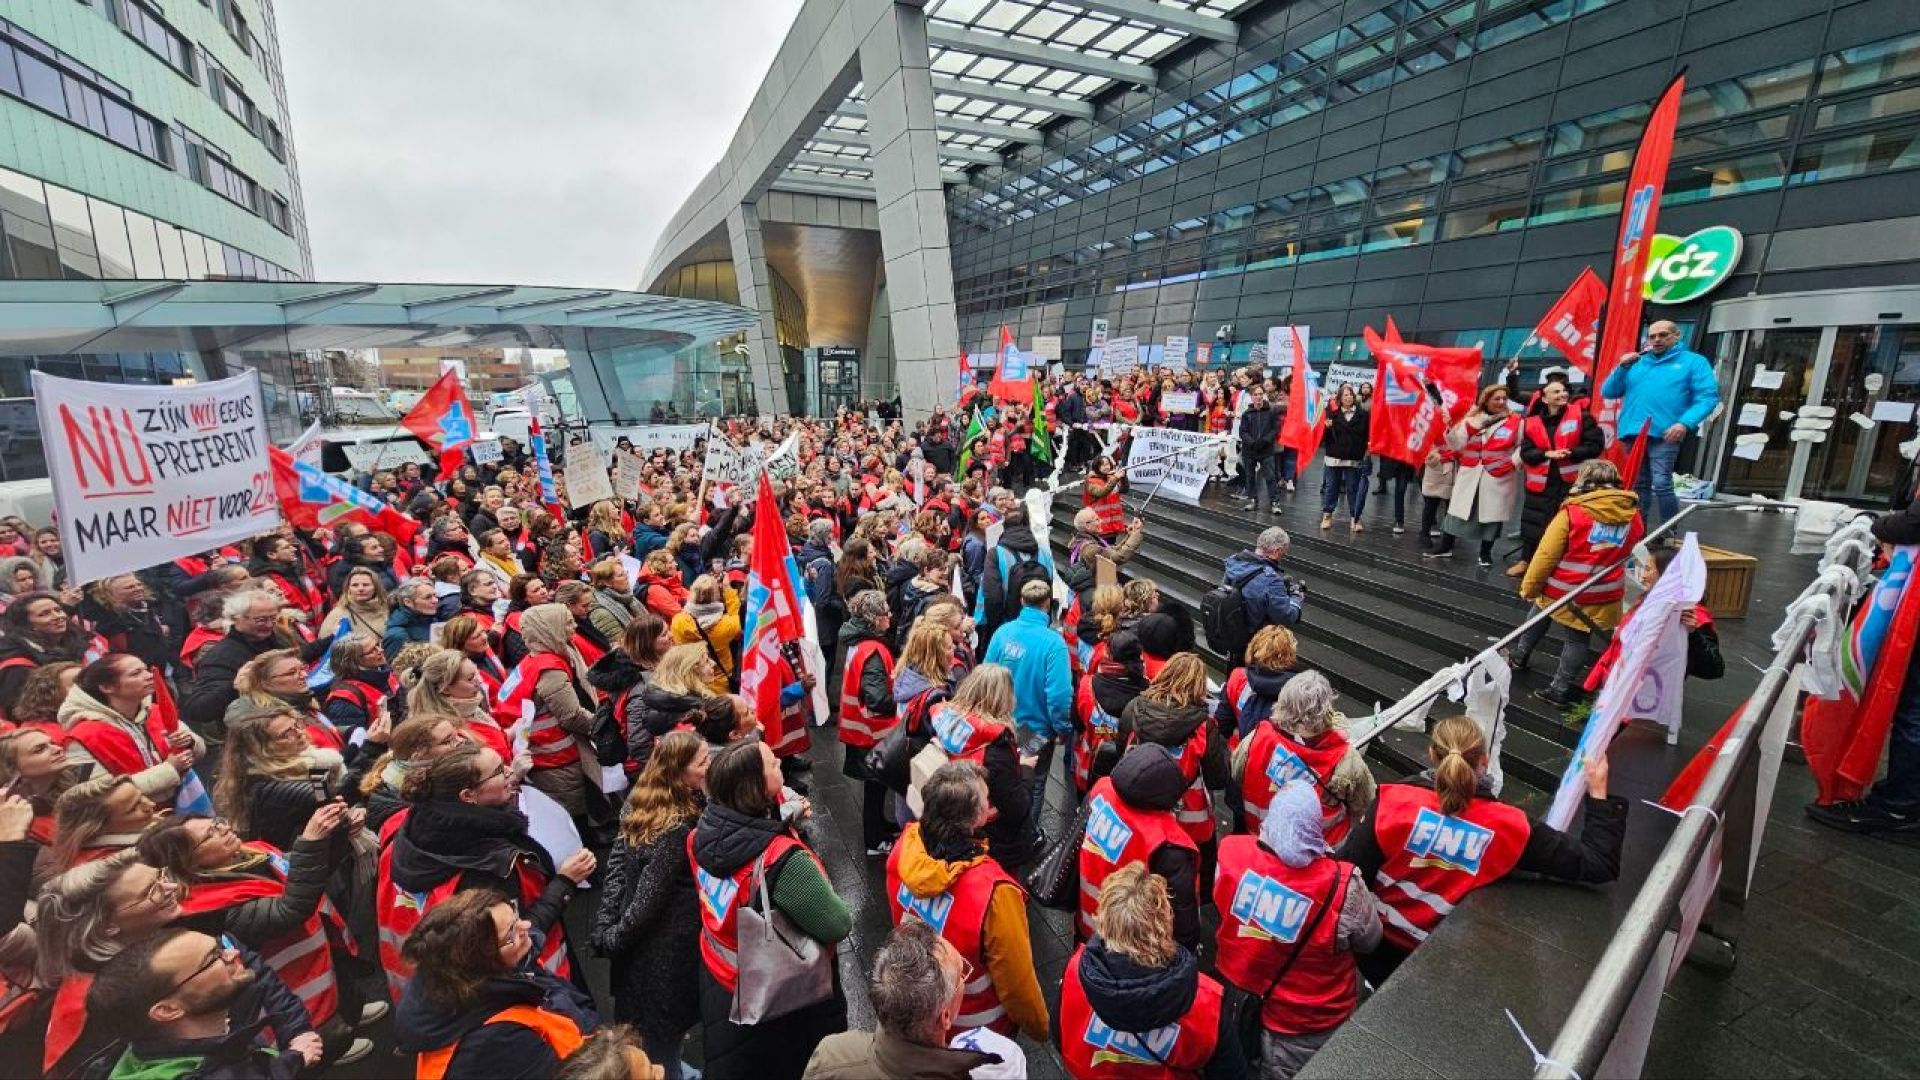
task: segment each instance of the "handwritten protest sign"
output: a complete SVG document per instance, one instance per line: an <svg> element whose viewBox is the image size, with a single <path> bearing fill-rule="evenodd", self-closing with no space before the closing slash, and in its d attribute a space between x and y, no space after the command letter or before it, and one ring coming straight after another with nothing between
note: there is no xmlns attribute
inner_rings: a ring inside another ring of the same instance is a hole
<svg viewBox="0 0 1920 1080"><path fill-rule="evenodd" d="M571 444L566 450L564 472L570 505L575 509L615 497L604 460L590 441Z"/></svg>
<svg viewBox="0 0 1920 1080"><path fill-rule="evenodd" d="M642 480L643 462L639 456L616 448L613 452L614 474L612 485L615 496L623 500L636 501L639 497Z"/></svg>
<svg viewBox="0 0 1920 1080"><path fill-rule="evenodd" d="M1217 455L1200 452L1203 447L1218 446L1221 440L1217 436L1165 428L1135 427L1131 438L1127 469L1128 480L1135 491L1152 491L1157 484L1161 493L1187 503L1197 504Z"/></svg>
<svg viewBox="0 0 1920 1080"><path fill-rule="evenodd" d="M1140 368L1139 339L1134 336L1109 338L1101 355L1100 372L1102 377L1111 378L1133 373Z"/></svg>
<svg viewBox="0 0 1920 1080"><path fill-rule="evenodd" d="M273 477L258 371L250 371L230 379L176 387L134 386L69 380L33 371L32 386L70 583L80 585L192 555L274 529L282 520Z"/></svg>

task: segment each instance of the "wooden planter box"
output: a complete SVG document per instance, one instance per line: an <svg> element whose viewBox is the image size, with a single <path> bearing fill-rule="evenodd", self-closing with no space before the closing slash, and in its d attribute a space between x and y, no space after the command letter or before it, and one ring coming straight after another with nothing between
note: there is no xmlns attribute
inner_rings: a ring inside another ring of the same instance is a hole
<svg viewBox="0 0 1920 1080"><path fill-rule="evenodd" d="M1700 549L1707 565L1708 575L1706 588L1701 601L1716 619L1745 618L1758 560L1753 556L1701 544Z"/></svg>

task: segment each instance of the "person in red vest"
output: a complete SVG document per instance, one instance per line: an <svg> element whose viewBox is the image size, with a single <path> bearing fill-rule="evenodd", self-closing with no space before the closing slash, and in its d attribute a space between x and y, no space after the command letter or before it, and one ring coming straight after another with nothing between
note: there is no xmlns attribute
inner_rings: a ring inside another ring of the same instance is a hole
<svg viewBox="0 0 1920 1080"><path fill-rule="evenodd" d="M298 554L296 541L288 535L273 534L256 541L253 558L248 566L249 574L258 581L273 584L280 590L286 606L299 613L309 625L318 627L326 612L326 599L320 586L305 572Z"/></svg>
<svg viewBox="0 0 1920 1080"><path fill-rule="evenodd" d="M1172 906L1172 927L1175 938L1185 945L1196 946L1200 939L1200 851L1174 814L1189 784L1175 760L1160 746L1137 744L1125 753L1111 775L1097 782L1088 795L1088 818L1079 854L1080 900L1076 930L1083 941L1092 934L1104 883L1122 867L1137 863L1166 881Z"/></svg>
<svg viewBox="0 0 1920 1080"><path fill-rule="evenodd" d="M328 687L321 707L327 720L343 740L351 740L354 732L369 727L384 708L392 711L389 700L395 696L398 686L391 666L380 641L369 634L353 632L337 640L330 652L330 666L334 679Z"/></svg>
<svg viewBox="0 0 1920 1080"><path fill-rule="evenodd" d="M530 608L522 618L522 632L530 651L502 685L495 714L502 728L511 732L516 724L525 723L527 745L533 759L527 782L552 798L580 823L599 816L607 809L596 788L591 791L586 767L594 762L590 744L583 755L582 744L591 730L596 700L587 680L588 666L572 643L575 618L559 603Z"/></svg>
<svg viewBox="0 0 1920 1080"><path fill-rule="evenodd" d="M1517 561L1506 570L1509 577L1521 577L1549 523L1576 482L1581 464L1600 457L1605 449L1605 434L1582 402L1571 402L1565 375L1547 382L1525 416L1519 453L1525 494L1521 512L1521 545Z"/></svg>
<svg viewBox="0 0 1920 1080"><path fill-rule="evenodd" d="M1094 511L1096 519L1090 532L1101 537L1114 538L1125 534L1129 530L1122 496L1131 489L1124 469L1117 470L1112 457L1103 455L1095 459L1090 473L1082 484L1081 493L1083 506Z"/></svg>
<svg viewBox="0 0 1920 1080"><path fill-rule="evenodd" d="M1027 773L1032 761L1021 754L1013 719L1015 698L1009 670L997 664L983 664L962 678L949 699L931 707L932 740L950 760L967 760L986 770L990 802L996 813L986 828L991 848L1003 865L1020 866L1030 859L1035 847L1032 824L1033 805ZM920 801L919 784L912 784L907 799L910 809Z"/></svg>
<svg viewBox="0 0 1920 1080"><path fill-rule="evenodd" d="M111 653L82 669L60 710L59 720L66 733L67 765L83 768L96 764L111 774L130 776L143 793L168 806L195 761L205 750L205 742L179 722L178 717L166 715L155 704L156 679L151 669L138 658L126 653Z"/></svg>
<svg viewBox="0 0 1920 1080"><path fill-rule="evenodd" d="M809 1056L824 1036L846 1029L846 1003L838 984L835 946L852 931L852 914L827 876L824 866L780 809L782 778L778 761L764 741L752 738L729 744L712 757L707 778L708 802L687 842L700 904L702 973L700 988L705 1076L714 1080L798 1080ZM739 973L740 907L763 894L769 907L785 915L799 931L820 945L824 962L835 971L834 989L825 999L746 1025L731 1020Z"/></svg>
<svg viewBox="0 0 1920 1080"><path fill-rule="evenodd" d="M1492 566L1492 549L1512 515L1521 483L1514 457L1521 437L1522 421L1510 411L1505 387L1497 384L1484 387L1471 410L1447 431L1446 445L1459 454L1459 463L1443 524L1444 534L1436 547L1422 557L1450 557L1456 540L1478 540L1480 566ZM1437 396L1438 390L1429 386L1429 392Z"/></svg>
<svg viewBox="0 0 1920 1080"><path fill-rule="evenodd" d="M1208 1078L1212 1080L1245 1076L1245 1061L1231 1011L1223 1007L1223 986L1201 971L1192 949L1176 941L1174 908L1165 879L1134 862L1107 876L1096 919L1096 934L1068 958L1060 998L1059 1047L1068 1074L1076 1080L1120 1080L1124 1078Z"/></svg>
<svg viewBox="0 0 1920 1080"><path fill-rule="evenodd" d="M1534 696L1559 708L1569 704L1592 648L1592 633L1612 630L1620 621L1623 610L1627 564L1645 532L1636 493L1622 488L1620 474L1614 463L1601 459L1583 464L1567 501L1548 525L1520 587L1520 594L1545 609L1599 571L1599 581L1579 594L1575 601L1528 627L1510 650L1509 659L1516 669L1525 669L1530 655L1552 625L1564 642L1550 686L1535 689Z"/></svg>
<svg viewBox="0 0 1920 1080"><path fill-rule="evenodd" d="M1608 761L1603 754L1588 764L1581 834L1567 835L1492 797L1486 779L1487 743L1478 725L1464 715L1441 719L1431 731L1428 752L1431 769L1405 782L1382 784L1367 826L1352 833L1345 852L1373 886L1384 925L1383 946L1361 963L1363 972L1376 987L1473 891L1519 870L1569 882L1603 884L1617 878L1628 808L1625 798L1607 795Z"/></svg>
<svg viewBox="0 0 1920 1080"><path fill-rule="evenodd" d="M0 615L0 715L15 700L34 669L44 664L63 661L85 663L107 652L103 641L84 628L52 592L29 592L15 597Z"/></svg>
<svg viewBox="0 0 1920 1080"><path fill-rule="evenodd" d="M1328 679L1318 671L1305 671L1288 680L1276 695L1270 713L1257 722L1248 736L1241 740L1233 760L1233 773L1247 832L1257 832L1275 793L1290 783L1302 783L1314 790L1322 808L1322 825L1329 842L1338 845L1375 799L1376 783L1359 749L1349 744L1344 732L1344 719L1335 711L1336 695Z"/></svg>
<svg viewBox="0 0 1920 1080"><path fill-rule="evenodd" d="M389 1012L387 1002L360 1003L353 979L339 980L337 959L352 958L358 950L344 919L327 895L327 880L349 857L350 815L344 803L335 801L318 807L290 852L258 841L243 841L225 819L193 815L172 818L146 833L135 847L144 863L161 869L185 887L177 924L217 937L226 935L257 952L304 1006L313 1025L329 1043L328 1065L346 1065L364 1058L374 1050L371 1039L349 1037L352 1031L378 1020Z"/></svg>
<svg viewBox="0 0 1920 1080"><path fill-rule="evenodd" d="M583 847L555 866L546 851L530 836L506 762L490 749L471 742L446 751L404 777L402 795L410 806L388 821L383 833L375 898L382 966L396 998L411 977L414 962L400 951L421 917L463 889L483 889L512 902L545 937L538 951L540 966L565 979L575 971L561 918L577 887L593 873L595 857Z"/></svg>
<svg viewBox="0 0 1920 1080"><path fill-rule="evenodd" d="M868 855L883 855L890 850L894 837L886 819L887 789L872 775L866 764L867 752L890 734L899 721L893 690L895 657L887 642L891 639L891 617L885 593L874 588L854 594L848 605L848 618L839 629L839 641L845 652L839 703L838 737L846 748L843 770L848 777L862 782L862 835Z"/></svg>
<svg viewBox="0 0 1920 1080"><path fill-rule="evenodd" d="M1224 789L1231 777L1227 747L1217 726L1211 723L1207 707L1207 672L1197 653L1183 652L1170 657L1143 692L1126 706L1120 723L1122 739L1161 746L1174 759L1188 784L1173 814L1202 853L1201 881L1210 878L1216 828L1211 792Z"/></svg>
<svg viewBox="0 0 1920 1080"><path fill-rule="evenodd" d="M394 1030L399 1051L416 1056L414 1075L422 1080L460 1080L464 1078L557 1076L561 1065L600 1024L589 995L534 961L543 940L536 924L490 890L475 889L458 892L430 910L417 924L404 949L415 975L398 1007Z"/></svg>
<svg viewBox="0 0 1920 1080"><path fill-rule="evenodd" d="M1215 962L1221 978L1260 1000L1262 1077L1291 1079L1358 1006L1360 981L1354 954L1372 952L1382 936L1374 899L1354 865L1334 858L1321 826L1321 800L1311 785L1293 781L1275 793L1257 836L1237 834L1222 841L1213 897L1221 919L1216 935Z"/></svg>
<svg viewBox="0 0 1920 1080"><path fill-rule="evenodd" d="M983 832L992 815L984 770L970 762L951 762L937 769L923 787L923 809L919 821L907 825L888 859L886 896L895 926L908 917L929 925L958 950L972 976L963 986L963 1001L952 1026L957 1030L987 1027L1005 1036L1017 1031L1040 1041L1049 1033L1049 1015L1033 965L1024 890L991 854Z"/></svg>

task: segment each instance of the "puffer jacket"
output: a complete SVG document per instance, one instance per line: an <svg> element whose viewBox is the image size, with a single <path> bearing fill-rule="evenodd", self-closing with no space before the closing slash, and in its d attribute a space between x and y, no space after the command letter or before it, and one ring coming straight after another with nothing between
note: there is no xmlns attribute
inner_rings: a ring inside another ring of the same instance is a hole
<svg viewBox="0 0 1920 1080"><path fill-rule="evenodd" d="M1569 547L1569 520L1566 507L1579 506L1601 524L1624 525L1638 516L1637 494L1612 487L1571 495L1549 523L1529 564L1519 594L1545 608L1551 601L1544 595L1544 586ZM1576 630L1589 630L1589 623L1601 630L1610 630L1620 622L1624 601L1617 599L1606 604L1587 604L1578 600L1554 612L1552 618L1563 625Z"/></svg>
<svg viewBox="0 0 1920 1080"><path fill-rule="evenodd" d="M650 683L628 698L627 715L628 760L636 769L644 768L650 758L654 741L672 731L690 711L699 706L702 700L699 696L669 691Z"/></svg>
<svg viewBox="0 0 1920 1080"><path fill-rule="evenodd" d="M1194 1005L1201 975L1198 962L1190 948L1178 947L1171 962L1163 968L1149 968L1111 949L1096 935L1079 954L1078 977L1089 1007L1107 1026L1120 1031L1147 1032L1178 1022ZM1232 1008L1222 1008L1214 1055L1201 1075L1209 1080L1227 1080L1247 1075Z"/></svg>
<svg viewBox="0 0 1920 1080"><path fill-rule="evenodd" d="M97 764L108 771L118 771L112 764L100 760L81 738L72 734L74 726L88 720L102 723L131 740L143 759L152 759L152 764L127 774L141 791L160 802L168 802L183 778L167 760L174 750L168 745L154 745L147 731L147 721L151 703L144 705L135 716L127 717L90 695L77 685L70 690L58 711L59 724L70 733L67 740L67 762L69 766L79 766L85 772L87 766ZM197 752L204 754L206 743L196 734L194 744Z"/></svg>
<svg viewBox="0 0 1920 1080"><path fill-rule="evenodd" d="M1136 747L1123 756L1111 775L1115 791L1127 805L1145 810L1174 810L1189 784L1172 757L1155 748ZM1191 949L1201 940L1199 860L1194 850L1167 844L1148 857L1147 869L1168 882L1174 921L1174 938Z"/></svg>
<svg viewBox="0 0 1920 1080"><path fill-rule="evenodd" d="M1201 776L1208 788L1216 791L1224 788L1230 782L1230 761L1225 741L1218 727L1209 723L1205 705L1177 706L1167 705L1142 695L1127 705L1120 718L1120 727L1122 735L1177 751L1203 726L1206 731L1206 742L1201 764Z"/></svg>

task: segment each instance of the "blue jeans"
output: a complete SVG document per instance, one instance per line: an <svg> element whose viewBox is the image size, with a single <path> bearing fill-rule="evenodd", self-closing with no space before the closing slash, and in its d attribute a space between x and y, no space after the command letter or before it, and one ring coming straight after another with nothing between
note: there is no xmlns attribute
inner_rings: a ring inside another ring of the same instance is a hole
<svg viewBox="0 0 1920 1080"><path fill-rule="evenodd" d="M1633 483L1643 517L1649 528L1675 515L1679 508L1673 485L1673 474L1681 443L1669 442L1651 431L1646 437L1651 440L1646 449L1642 466ZM1649 510L1657 510L1657 517L1653 514Z"/></svg>
<svg viewBox="0 0 1920 1080"><path fill-rule="evenodd" d="M1882 809L1904 814L1920 811L1920 649L1915 649L1891 721L1886 775L1872 789L1867 798L1868 802Z"/></svg>
<svg viewBox="0 0 1920 1080"><path fill-rule="evenodd" d="M1363 512L1368 493L1368 475L1365 466L1326 466L1323 470L1322 501L1323 514L1331 514L1344 494L1347 503L1350 519L1357 521Z"/></svg>
<svg viewBox="0 0 1920 1080"><path fill-rule="evenodd" d="M1297 476L1297 467L1298 451L1291 447L1283 447L1278 450L1279 470L1279 480L1284 483L1291 483L1295 481Z"/></svg>

